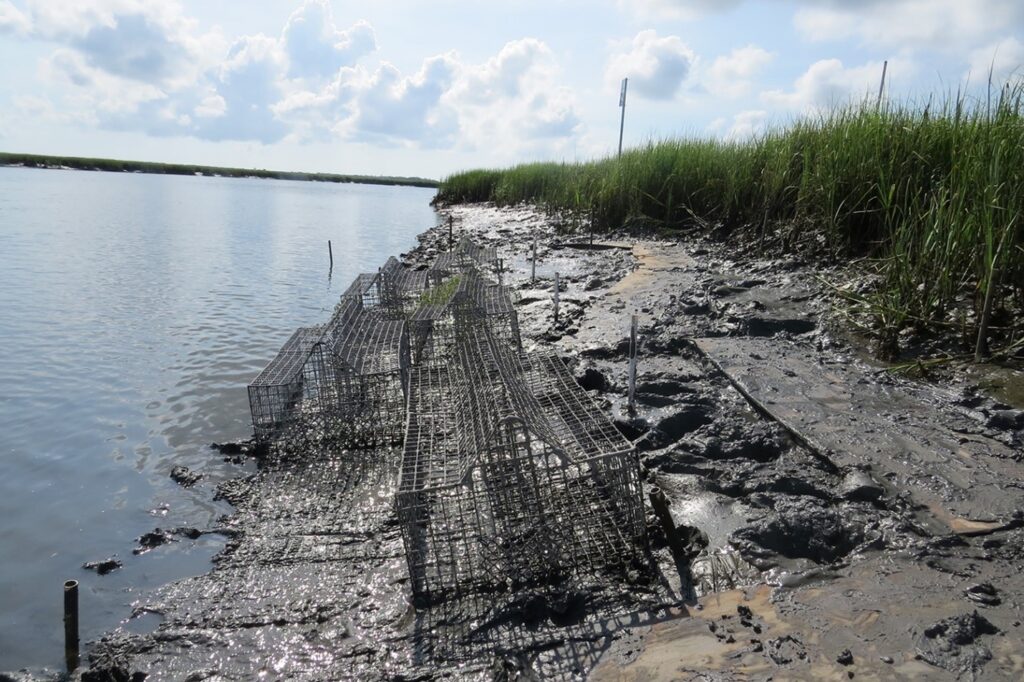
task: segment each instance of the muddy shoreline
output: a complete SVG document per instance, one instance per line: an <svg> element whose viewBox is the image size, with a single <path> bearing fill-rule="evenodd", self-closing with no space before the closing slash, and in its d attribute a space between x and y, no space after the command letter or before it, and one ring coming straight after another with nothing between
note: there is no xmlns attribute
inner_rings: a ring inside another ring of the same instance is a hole
<svg viewBox="0 0 1024 682"><path fill-rule="evenodd" d="M85 679L247 679L260 675L322 679L531 679L787 679L924 677L930 679L1016 679L1024 669L1020 622L1024 589L1024 414L955 379L937 386L880 373L844 341L831 317L829 300L811 268L785 259L758 259L710 241L663 242L621 234L600 237L594 246L560 232L550 219L529 209L460 206L441 210L454 221L454 234L497 246L513 288L525 347L554 347L637 447L644 472L652 555L649 569L610 580L602 589L524 602L506 594L482 611L461 603L423 612L410 606L402 547L393 512L395 457L390 450L264 455L258 472L222 486L220 492L238 510L224 525L233 538L209 574L170 585L145 604L137 604L135 622L93 646ZM639 314L641 338L635 414L626 406L628 315ZM447 227L427 231L405 262L426 265L447 246ZM559 323L552 323L553 273L561 282ZM530 241L538 236L537 281L531 281Z"/></svg>

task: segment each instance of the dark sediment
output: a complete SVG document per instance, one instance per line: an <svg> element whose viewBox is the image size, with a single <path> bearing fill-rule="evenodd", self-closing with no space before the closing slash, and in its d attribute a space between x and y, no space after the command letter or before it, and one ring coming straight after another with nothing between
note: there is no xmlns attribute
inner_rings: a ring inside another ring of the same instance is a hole
<svg viewBox="0 0 1024 682"><path fill-rule="evenodd" d="M426 609L411 606L403 553L392 504L398 459L395 450L259 454L259 473L221 486L219 493L239 510L224 527L233 537L209 574L170 585L136 611L163 616L150 634L113 633L92 650L93 670L181 679L196 675L393 679L464 678L726 679L919 676L929 679L1016 678L1024 576L1024 473L1021 469L1022 425L1018 409L987 397L954 375L940 387L882 374L857 358L831 323L829 302L809 269L784 260L742 256L712 242L608 242L603 249L565 248L553 224L530 209L451 208L458 233L497 247L520 298L518 309L525 345L554 345L574 368L578 382L604 403L621 431L636 442L653 503L648 510L652 563L585 593L563 584L542 592L489 594L485 605L454 600ZM639 313L642 339L634 414L626 408L628 315ZM446 247L446 229L427 233L407 262L426 264ZM556 270L562 283L560 321L552 325L551 288ZM540 237L537 282L530 282L529 237Z"/></svg>

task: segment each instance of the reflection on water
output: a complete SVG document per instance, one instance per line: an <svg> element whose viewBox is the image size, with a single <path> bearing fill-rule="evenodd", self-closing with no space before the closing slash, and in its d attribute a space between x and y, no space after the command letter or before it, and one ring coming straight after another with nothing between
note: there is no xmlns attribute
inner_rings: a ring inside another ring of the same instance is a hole
<svg viewBox="0 0 1024 682"><path fill-rule="evenodd" d="M94 639L127 617L140 593L176 578L204 572L224 540L215 534L174 542L137 557L130 553L136 537L156 527L214 527L229 508L212 500L216 482L238 473L239 466L225 463L207 444L245 437L250 433L245 386L296 327L322 322L351 277L414 245L414 236L436 221L429 204L432 189L0 168L0 451L4 467L0 491L0 670L62 665L61 585L66 578L80 579L82 640ZM183 489L168 479L172 467L182 464L205 473L195 488ZM82 563L114 555L125 567L103 577L81 569ZM333 241L334 277L328 277L327 239Z"/></svg>

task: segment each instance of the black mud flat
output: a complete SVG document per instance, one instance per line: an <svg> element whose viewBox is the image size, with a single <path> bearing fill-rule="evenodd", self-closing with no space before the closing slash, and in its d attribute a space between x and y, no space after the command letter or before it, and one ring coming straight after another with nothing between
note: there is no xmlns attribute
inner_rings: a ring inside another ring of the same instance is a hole
<svg viewBox="0 0 1024 682"><path fill-rule="evenodd" d="M977 534L1019 525L1024 507L1024 474L1013 449L982 434L966 435L970 418L960 411L916 395L913 386L890 379L882 382L843 360L823 364L812 361L796 347L783 341L748 338L698 339L695 344L745 392L771 415L841 467L866 467L899 490L909 490L914 502L954 533Z"/></svg>

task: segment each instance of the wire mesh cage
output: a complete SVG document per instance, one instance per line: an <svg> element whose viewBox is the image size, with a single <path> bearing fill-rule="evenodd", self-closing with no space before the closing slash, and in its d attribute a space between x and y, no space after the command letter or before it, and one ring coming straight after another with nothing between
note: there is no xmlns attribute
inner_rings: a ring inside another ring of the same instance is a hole
<svg viewBox="0 0 1024 682"><path fill-rule="evenodd" d="M424 270L415 270L401 265L395 258L391 257L380 271L381 304L388 315L406 318L411 314L419 304L421 296L428 288L428 272Z"/></svg>
<svg viewBox="0 0 1024 682"><path fill-rule="evenodd" d="M405 410L405 388L409 366L409 349L404 320L389 317L378 311L368 311L364 309L332 337L325 336L312 349L303 369L303 427L306 436L333 442L347 442L358 447L400 443L404 434Z"/></svg>
<svg viewBox="0 0 1024 682"><path fill-rule="evenodd" d="M253 425L256 437L261 440L266 440L282 429L292 424L298 418L303 391L303 367L310 352L322 335L323 329L316 327L297 329L273 359L248 386L248 394Z"/></svg>
<svg viewBox="0 0 1024 682"><path fill-rule="evenodd" d="M451 363L413 367L410 376L408 418L397 504L414 595L428 603L481 592L538 588L567 579L580 580L598 577L603 571L620 569L638 558L643 549L644 523L638 465L631 446L576 384L562 362L551 354L525 356L497 340L480 317L457 317Z"/></svg>
<svg viewBox="0 0 1024 682"><path fill-rule="evenodd" d="M509 288L485 280L476 270L469 269L459 275L449 277L427 293L427 301L420 304L409 318L410 338L413 365L442 365L451 361L454 348L454 333L457 320L474 319L487 326L494 337L500 342L517 351L522 348L517 315ZM440 300L430 295L431 291L440 291Z"/></svg>
<svg viewBox="0 0 1024 682"><path fill-rule="evenodd" d="M497 272L498 259L496 246L483 247L476 244L467 237L463 237L453 249L439 255L429 269L430 276L434 281L439 281L445 277L473 270L485 273Z"/></svg>
<svg viewBox="0 0 1024 682"><path fill-rule="evenodd" d="M297 332L248 390L256 437L261 440L277 437L288 437L298 441L331 441L368 446L399 443L404 435L405 387L409 365L409 346L404 320L390 316L378 305L367 309L368 293L376 288L368 277L360 275L343 295L326 326Z"/></svg>
<svg viewBox="0 0 1024 682"><path fill-rule="evenodd" d="M341 296L340 301L358 302L364 307L370 309L379 305L381 301L380 279L377 273L364 273L357 276Z"/></svg>

